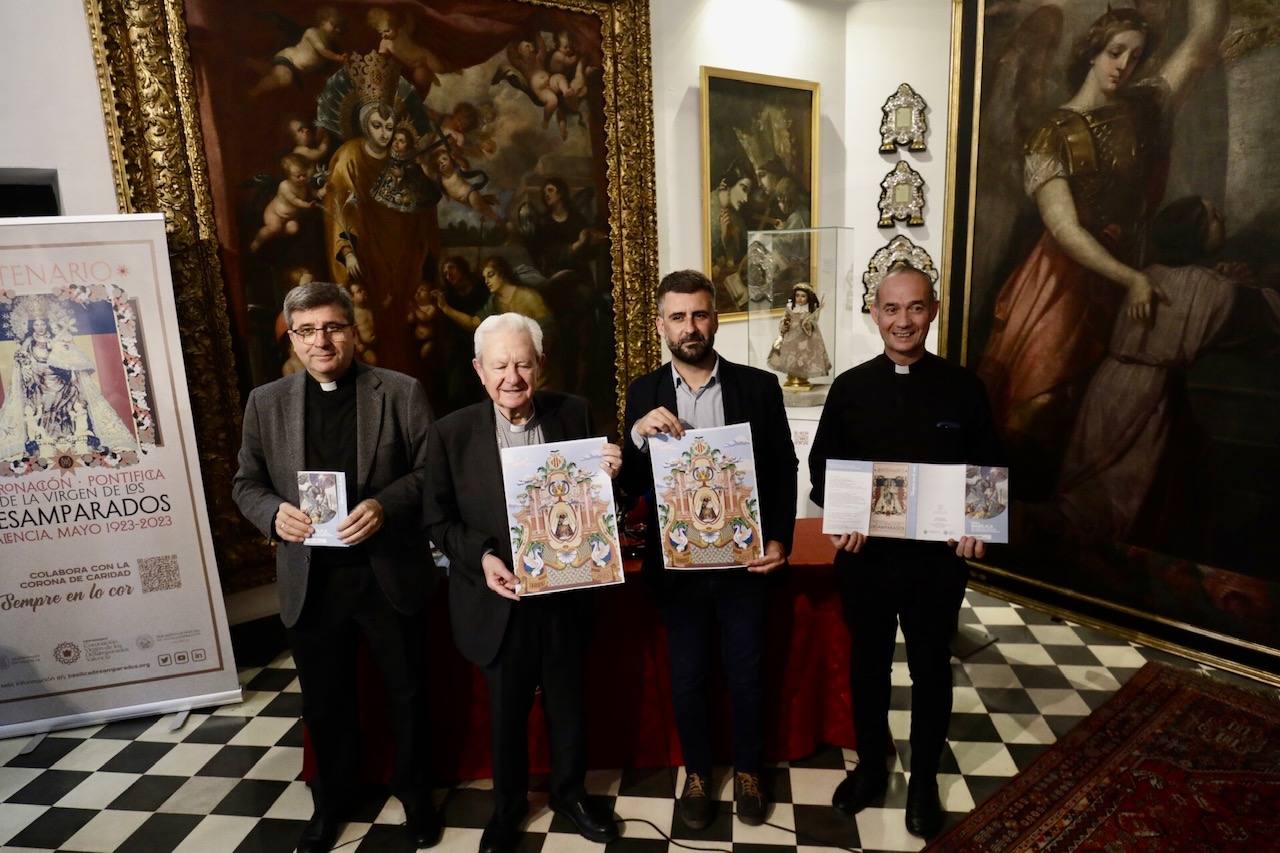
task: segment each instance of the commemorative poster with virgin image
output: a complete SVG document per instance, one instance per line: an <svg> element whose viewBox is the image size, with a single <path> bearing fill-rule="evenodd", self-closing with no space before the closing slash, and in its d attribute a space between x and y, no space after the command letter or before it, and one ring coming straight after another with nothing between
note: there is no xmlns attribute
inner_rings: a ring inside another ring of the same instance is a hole
<svg viewBox="0 0 1280 853"><path fill-rule="evenodd" d="M237 701L240 697L204 503L161 214L0 220L0 566L0 738L127 717Z"/></svg>
<svg viewBox="0 0 1280 853"><path fill-rule="evenodd" d="M522 597L625 582L611 478L601 468L604 438L586 439L500 449L513 562L512 568L519 583L517 594Z"/></svg>
<svg viewBox="0 0 1280 853"><path fill-rule="evenodd" d="M689 570L735 568L764 555L751 433L749 423L698 430L687 430L681 439L655 435L649 442L658 508L659 532L665 569Z"/></svg>

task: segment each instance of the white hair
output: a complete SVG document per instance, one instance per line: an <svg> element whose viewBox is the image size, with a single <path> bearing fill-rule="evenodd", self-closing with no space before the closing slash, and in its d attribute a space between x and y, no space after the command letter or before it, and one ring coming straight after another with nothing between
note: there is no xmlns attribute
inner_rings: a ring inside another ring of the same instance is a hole
<svg viewBox="0 0 1280 853"><path fill-rule="evenodd" d="M474 352L476 360L482 360L482 354L486 341L492 333L501 331L520 332L527 334L538 358L543 357L543 330L537 322L531 318L514 312L492 315L484 319L474 332Z"/></svg>

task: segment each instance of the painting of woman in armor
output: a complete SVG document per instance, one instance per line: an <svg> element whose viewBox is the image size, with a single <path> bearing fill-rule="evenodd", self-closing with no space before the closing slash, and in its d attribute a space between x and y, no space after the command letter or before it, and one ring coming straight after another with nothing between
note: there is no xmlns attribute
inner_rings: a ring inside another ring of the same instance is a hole
<svg viewBox="0 0 1280 853"><path fill-rule="evenodd" d="M1190 296L1171 292L1193 277L1168 274L1169 253L1156 243L1180 209L1198 220L1186 245L1214 245L1213 253L1196 260L1238 284L1232 305L1271 305L1248 288L1274 290L1278 263L1280 162L1270 147L1249 140L1274 139L1280 114L1266 84L1280 69L1280 3L1218 0L1137 0L1133 3L1071 2L983 3L970 208L967 310L959 355L983 378L1016 475L1014 551L994 562L1053 585L1280 649L1280 551L1269 531L1271 510L1280 498L1280 386L1275 347L1257 334L1228 335L1174 356L1163 341L1200 339L1178 323ZM1140 486L1117 488L1110 464L1118 434L1099 426L1121 409L1132 424L1160 424L1159 453L1147 459ZM1223 323L1245 329L1270 314L1241 308ZM1160 388L1147 388L1147 371L1177 358L1179 370L1162 372Z"/></svg>

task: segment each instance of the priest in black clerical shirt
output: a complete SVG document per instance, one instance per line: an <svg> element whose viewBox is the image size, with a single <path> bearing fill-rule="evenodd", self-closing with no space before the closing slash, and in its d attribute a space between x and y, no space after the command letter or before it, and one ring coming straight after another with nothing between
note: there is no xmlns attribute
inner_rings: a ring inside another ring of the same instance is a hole
<svg viewBox="0 0 1280 853"><path fill-rule="evenodd" d="M950 646L969 573L964 559L984 556L984 543L970 537L945 543L872 538L856 533L831 537L838 550L836 564L851 639L851 689L859 765L835 790L833 806L852 815L879 799L886 790L890 680L897 624L902 626L912 680L910 777L906 815L907 830L925 838L937 833L944 820L935 782L952 706ZM894 266L877 287L872 314L884 343L884 353L841 374L831 386L810 453L812 500L823 506L826 465L828 459L1001 465L1003 456L983 386L973 373L925 351L925 339L939 306L928 276L907 264Z"/></svg>
<svg viewBox="0 0 1280 853"><path fill-rule="evenodd" d="M433 574L426 563L429 546L420 518L431 412L419 381L403 374L355 362L354 306L347 291L332 283L312 282L294 288L285 297L283 311L295 352L306 370L254 389L247 402L233 496L242 513L277 546L277 587L281 611L302 688L303 716L316 755L317 773L311 784L315 810L297 845L305 853L330 850L352 806L352 787L357 771L356 631L363 634L388 687L396 742L391 789L405 808L409 838L416 847L434 846L442 831L430 798L427 709L422 682L422 635L416 620ZM339 523L338 535L348 547L311 547L302 543L315 531L310 517L299 508L298 471L343 471L349 515Z"/></svg>

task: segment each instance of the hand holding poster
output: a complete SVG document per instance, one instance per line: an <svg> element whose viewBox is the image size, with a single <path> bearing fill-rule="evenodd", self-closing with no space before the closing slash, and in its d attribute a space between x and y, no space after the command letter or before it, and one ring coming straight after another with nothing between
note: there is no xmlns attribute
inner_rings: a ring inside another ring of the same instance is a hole
<svg viewBox="0 0 1280 853"><path fill-rule="evenodd" d="M154 215L0 220L0 565L0 737L135 715L239 700L239 692L210 540L178 333L162 216Z"/></svg>
<svg viewBox="0 0 1280 853"><path fill-rule="evenodd" d="M823 518L823 532L831 535L857 532L875 536L933 541L960 540L964 535L995 543L1008 542L1008 469L982 466L836 460L828 460L826 478L826 506Z"/></svg>
<svg viewBox="0 0 1280 853"><path fill-rule="evenodd" d="M601 451L606 442L604 438L587 439L500 449L514 572L518 581L517 594L522 597L579 588L624 583L624 578L611 479L601 468Z"/></svg>
<svg viewBox="0 0 1280 853"><path fill-rule="evenodd" d="M746 423L715 428L687 430L681 439L659 434L650 438L650 454L658 506L659 533L665 568L678 570L735 568L764 555L750 426Z"/></svg>

